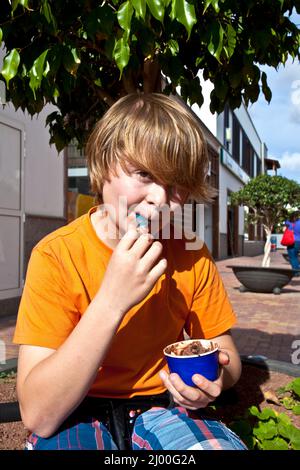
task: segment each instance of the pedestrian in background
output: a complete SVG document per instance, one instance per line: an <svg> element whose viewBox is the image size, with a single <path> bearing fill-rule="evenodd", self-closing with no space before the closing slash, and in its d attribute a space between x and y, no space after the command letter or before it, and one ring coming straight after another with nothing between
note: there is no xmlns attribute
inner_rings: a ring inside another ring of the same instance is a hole
<svg viewBox="0 0 300 470"><path fill-rule="evenodd" d="M287 247L288 254L290 263L293 269L300 269L300 265L298 256L300 251L300 212L298 211L293 213L290 217L290 219L285 222L286 226L291 230L293 230L294 234L294 238L295 240L294 244ZM294 275L300 277L300 270L299 272Z"/></svg>

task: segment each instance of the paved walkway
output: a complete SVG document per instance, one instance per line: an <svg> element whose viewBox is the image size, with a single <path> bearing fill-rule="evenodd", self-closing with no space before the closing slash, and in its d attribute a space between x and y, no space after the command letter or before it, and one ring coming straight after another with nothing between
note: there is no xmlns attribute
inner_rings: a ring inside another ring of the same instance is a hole
<svg viewBox="0 0 300 470"><path fill-rule="evenodd" d="M300 340L300 277L295 277L282 291L281 295L255 293L249 292L239 293L240 284L231 270L227 265L236 264L240 265L245 264L260 265L262 256L257 257L242 257L218 261L217 265L234 308L238 317L238 323L233 329L233 334L240 353L244 355L261 355L274 360L291 362L291 354L296 350L292 348L293 341ZM16 358L18 354L18 346L11 344L15 325L15 316L6 317L0 317L0 365L3 358L3 345L5 345L7 360ZM272 258L271 265L289 268L289 263L282 257L282 249L270 254Z"/></svg>
<svg viewBox="0 0 300 470"><path fill-rule="evenodd" d="M242 257L219 261L217 265L222 277L231 301L238 318L238 323L233 329L233 335L240 353L246 355L261 355L273 360L291 362L291 355L296 349L291 346L295 340L299 340L300 346L300 277L294 277L288 285L283 288L280 295L261 293L245 292L241 293L239 289L240 283L227 265L261 265L262 256L255 257ZM271 266L290 268L290 264L283 257L284 250L279 250L271 254Z"/></svg>

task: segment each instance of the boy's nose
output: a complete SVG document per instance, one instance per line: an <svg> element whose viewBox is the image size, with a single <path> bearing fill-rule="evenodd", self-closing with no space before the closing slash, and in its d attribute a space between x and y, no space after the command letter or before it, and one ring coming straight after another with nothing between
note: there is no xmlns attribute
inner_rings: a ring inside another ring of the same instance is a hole
<svg viewBox="0 0 300 470"><path fill-rule="evenodd" d="M148 186L148 190L146 198L146 201L150 204L152 204L158 207L165 205L167 202L168 194L168 190L166 186L158 184L154 182Z"/></svg>

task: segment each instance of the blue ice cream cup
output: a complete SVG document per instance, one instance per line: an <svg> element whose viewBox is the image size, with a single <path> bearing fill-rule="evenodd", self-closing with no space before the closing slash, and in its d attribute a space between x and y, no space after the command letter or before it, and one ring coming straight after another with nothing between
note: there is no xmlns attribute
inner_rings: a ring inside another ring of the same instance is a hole
<svg viewBox="0 0 300 470"><path fill-rule="evenodd" d="M218 353L219 349L217 344L209 340L197 339L192 339L173 343L165 347L163 351L169 368L170 373L177 373L180 377L187 385L196 387L195 383L191 380L194 374L199 374L207 378L208 380L213 381L217 379L219 370ZM201 345L207 352L194 353L196 354L191 353L191 346L193 342L195 347L197 343ZM184 351L189 345L189 355L185 355Z"/></svg>

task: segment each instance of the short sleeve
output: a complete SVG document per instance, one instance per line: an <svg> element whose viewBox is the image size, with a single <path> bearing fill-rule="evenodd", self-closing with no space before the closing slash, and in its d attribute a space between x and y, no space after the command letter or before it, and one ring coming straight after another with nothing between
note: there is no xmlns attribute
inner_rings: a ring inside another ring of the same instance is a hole
<svg viewBox="0 0 300 470"><path fill-rule="evenodd" d="M80 315L73 302L71 294L68 290L67 282L64 283L63 268L55 257L36 248L32 252L27 271L26 280L19 308L16 328L13 341L18 344L29 344L57 349L65 340L70 334L80 319Z"/></svg>
<svg viewBox="0 0 300 470"><path fill-rule="evenodd" d="M193 338L205 338L209 339L222 334L233 326L236 322L236 316L230 302L221 277L215 264L205 244L196 257L194 267L194 277L195 281L194 294L189 314L186 323L185 328L188 334Z"/></svg>

